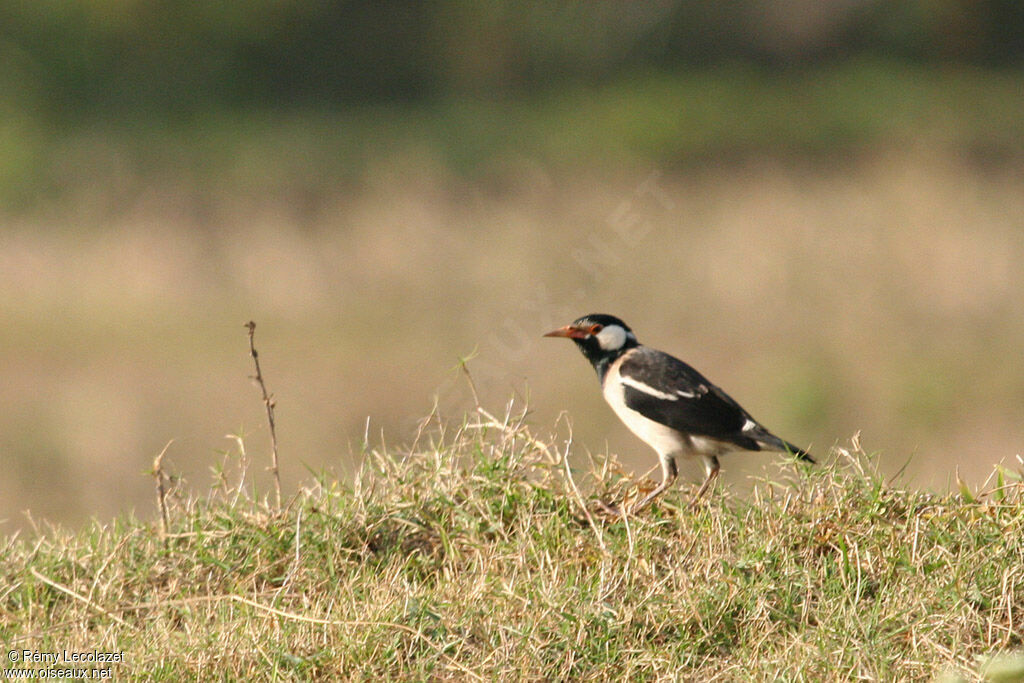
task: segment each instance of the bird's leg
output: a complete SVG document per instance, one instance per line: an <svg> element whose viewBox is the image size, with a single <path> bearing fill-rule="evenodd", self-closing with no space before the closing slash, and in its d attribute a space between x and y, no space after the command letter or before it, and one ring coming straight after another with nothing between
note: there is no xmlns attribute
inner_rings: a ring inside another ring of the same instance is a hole
<svg viewBox="0 0 1024 683"><path fill-rule="evenodd" d="M717 456L713 455L704 455L703 459L706 472L706 478L694 496L692 505L696 506L713 481L716 479L720 471L720 465Z"/></svg>
<svg viewBox="0 0 1024 683"><path fill-rule="evenodd" d="M673 483L676 478L678 473L675 458L669 455L659 455L663 476L662 482L642 500L637 504L631 507L630 514L634 514L642 510L661 494Z"/></svg>

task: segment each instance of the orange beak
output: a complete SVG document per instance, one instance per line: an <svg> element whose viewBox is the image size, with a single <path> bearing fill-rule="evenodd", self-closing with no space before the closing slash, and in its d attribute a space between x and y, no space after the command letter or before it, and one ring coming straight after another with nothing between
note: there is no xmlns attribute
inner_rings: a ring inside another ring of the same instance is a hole
<svg viewBox="0 0 1024 683"><path fill-rule="evenodd" d="M588 334L588 332L572 326L573 325L566 325L564 327L554 330L543 335L545 337L561 337L573 339L580 339L585 338Z"/></svg>

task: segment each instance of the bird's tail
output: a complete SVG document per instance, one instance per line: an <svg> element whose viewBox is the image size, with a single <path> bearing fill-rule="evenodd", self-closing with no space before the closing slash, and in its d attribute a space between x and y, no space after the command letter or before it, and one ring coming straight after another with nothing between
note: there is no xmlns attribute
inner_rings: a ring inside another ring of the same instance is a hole
<svg viewBox="0 0 1024 683"><path fill-rule="evenodd" d="M789 442L782 441L786 451L792 454L800 460L814 465L816 462L810 454L810 453L805 450L800 448Z"/></svg>
<svg viewBox="0 0 1024 683"><path fill-rule="evenodd" d="M799 447L772 434L766 432L765 436L758 441L763 445L771 449L789 453L802 461L812 464L816 462L809 452Z"/></svg>

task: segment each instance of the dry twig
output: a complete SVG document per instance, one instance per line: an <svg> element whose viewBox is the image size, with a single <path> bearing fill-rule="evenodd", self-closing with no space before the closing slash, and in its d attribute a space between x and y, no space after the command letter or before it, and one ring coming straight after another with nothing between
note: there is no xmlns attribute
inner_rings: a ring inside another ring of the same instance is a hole
<svg viewBox="0 0 1024 683"><path fill-rule="evenodd" d="M254 332L256 325L252 320L245 325L248 331L250 354L254 362L255 374L252 378L257 382L261 389L263 401L266 408L269 426L272 450L272 463L269 469L272 473L274 478L276 499L276 509L280 511L282 503L281 488L278 461L278 449L276 436L274 412L274 402L267 390L262 376L257 351L254 345Z"/></svg>

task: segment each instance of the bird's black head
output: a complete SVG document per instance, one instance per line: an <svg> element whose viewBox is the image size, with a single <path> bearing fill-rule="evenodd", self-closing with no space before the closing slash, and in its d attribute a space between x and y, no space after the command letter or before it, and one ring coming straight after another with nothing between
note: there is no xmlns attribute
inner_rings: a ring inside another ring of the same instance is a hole
<svg viewBox="0 0 1024 683"><path fill-rule="evenodd" d="M603 376L608 364L625 351L638 345L637 339L630 328L620 319L614 316L603 314L590 314L577 319L570 324L543 335L549 337L563 337L572 339L583 354L593 364L599 375Z"/></svg>

